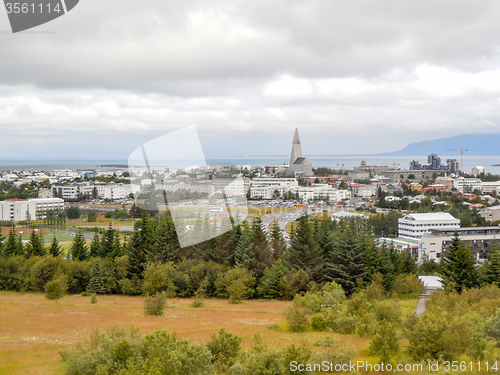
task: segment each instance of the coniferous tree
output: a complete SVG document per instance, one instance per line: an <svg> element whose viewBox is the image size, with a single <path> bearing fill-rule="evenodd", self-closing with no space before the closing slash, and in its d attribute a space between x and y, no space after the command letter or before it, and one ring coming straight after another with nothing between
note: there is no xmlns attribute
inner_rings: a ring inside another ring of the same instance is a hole
<svg viewBox="0 0 500 375"><path fill-rule="evenodd" d="M17 235L15 230L14 227L11 227L9 234L5 243L4 250L4 255L7 256L22 255L24 254L20 236Z"/></svg>
<svg viewBox="0 0 500 375"><path fill-rule="evenodd" d="M258 288L258 292L263 296L269 298L277 298L281 296L280 285L283 278L288 271L288 269L283 261L280 257L273 265L272 267L265 270L264 275L260 284Z"/></svg>
<svg viewBox="0 0 500 375"><path fill-rule="evenodd" d="M89 257L93 258L102 256L101 255L101 241L99 236L96 232L90 245L89 252Z"/></svg>
<svg viewBox="0 0 500 375"><path fill-rule="evenodd" d="M372 281L372 277L375 273L380 272L381 262L381 258L380 249L376 245L373 236L369 233L364 233L360 239L361 244L363 253L364 254L363 259L367 272L365 277L365 281L368 285Z"/></svg>
<svg viewBox="0 0 500 375"><path fill-rule="evenodd" d="M30 239L28 244L26 245L24 250L25 254L26 257L37 256L42 256L46 254L46 250L43 244L43 236L39 235L33 231L30 235Z"/></svg>
<svg viewBox="0 0 500 375"><path fill-rule="evenodd" d="M493 239L493 244L489 250L487 263L485 266L486 270L486 278L488 283L494 283L500 286L500 253L497 241Z"/></svg>
<svg viewBox="0 0 500 375"><path fill-rule="evenodd" d="M1 231L0 234L0 256L3 256L4 254L4 249L5 245L6 237L1 234Z"/></svg>
<svg viewBox="0 0 500 375"><path fill-rule="evenodd" d="M101 244L100 255L103 259L107 257L111 258L113 253L115 242L115 231L110 224L108 229L104 232L104 234L101 239Z"/></svg>
<svg viewBox="0 0 500 375"><path fill-rule="evenodd" d="M323 256L322 251L318 244L311 228L310 222L306 216L302 216L299 221L294 234L288 254L287 263L289 269L299 269L303 270L308 274L310 278L317 282L321 282L324 276L323 261Z"/></svg>
<svg viewBox="0 0 500 375"><path fill-rule="evenodd" d="M269 244L272 250L272 254L275 260L285 255L286 249L286 243L283 237L281 229L278 223L276 221L272 226L269 235Z"/></svg>
<svg viewBox="0 0 500 375"><path fill-rule="evenodd" d="M324 215L320 221L317 221L316 234L316 238L319 245L321 249L322 253L324 259L327 259L330 252L332 250L334 237L333 232L331 228L331 217Z"/></svg>
<svg viewBox="0 0 500 375"><path fill-rule="evenodd" d="M241 224L243 227L241 236L235 251L235 265L239 267L245 268L250 270L255 258L252 232L251 231L246 223Z"/></svg>
<svg viewBox="0 0 500 375"><path fill-rule="evenodd" d="M363 262L364 255L356 234L357 227L357 223L351 220L345 220L339 227L327 264L328 275L327 276L330 281L334 281L342 286L347 295L350 295L356 291L359 280L363 281L366 277L367 271Z"/></svg>
<svg viewBox="0 0 500 375"><path fill-rule="evenodd" d="M406 274L416 274L417 270L417 266L414 258L411 253L411 249L407 249L399 253L398 257L399 273Z"/></svg>
<svg viewBox="0 0 500 375"><path fill-rule="evenodd" d="M146 256L148 262L174 262L178 260L178 252L180 248L173 223L173 222L169 215L167 218L162 218L157 228L155 239L150 251L148 251Z"/></svg>
<svg viewBox="0 0 500 375"><path fill-rule="evenodd" d="M121 256L125 255L125 249L123 246L121 239L120 233L117 231L115 231L114 242L112 252L110 255L110 258L114 259Z"/></svg>
<svg viewBox="0 0 500 375"><path fill-rule="evenodd" d="M443 278L443 284L446 290L455 290L460 293L464 290L478 286L478 273L475 264L475 258L468 247L464 246L459 237L456 231L455 235L446 252L442 259L441 273Z"/></svg>
<svg viewBox="0 0 500 375"><path fill-rule="evenodd" d="M49 246L48 250L48 254L54 256L52 257L56 257L60 255L61 253L61 247L56 237L54 236L50 246Z"/></svg>
<svg viewBox="0 0 500 375"><path fill-rule="evenodd" d="M83 233L80 231L75 234L75 235L74 239L70 247L69 252L71 254L71 258L74 260L84 260L88 258L87 247L86 242Z"/></svg>
<svg viewBox="0 0 500 375"><path fill-rule="evenodd" d="M128 244L128 250L129 262L128 271L129 277L135 277L142 278L142 275L145 268L146 260L146 253L150 248L154 240L153 233L151 227L151 223L148 212L144 210L140 226L140 230L135 230L129 243Z"/></svg>
<svg viewBox="0 0 500 375"><path fill-rule="evenodd" d="M258 281L263 275L265 269L271 266L272 262L272 254L269 247L266 234L263 229L263 226L261 217L257 217L253 219L251 229L254 248L254 260L251 266Z"/></svg>
<svg viewBox="0 0 500 375"><path fill-rule="evenodd" d="M397 258L394 255L394 247L392 241L388 246L384 243L381 248L380 255L380 262L379 271L383 277L383 283L385 291L388 292L392 290L397 274L396 266L394 265L393 260Z"/></svg>
<svg viewBox="0 0 500 375"><path fill-rule="evenodd" d="M101 270L100 263L98 259L97 258L94 262L91 270L89 283L86 290L88 293L92 293L101 294L105 293L105 290L101 274Z"/></svg>

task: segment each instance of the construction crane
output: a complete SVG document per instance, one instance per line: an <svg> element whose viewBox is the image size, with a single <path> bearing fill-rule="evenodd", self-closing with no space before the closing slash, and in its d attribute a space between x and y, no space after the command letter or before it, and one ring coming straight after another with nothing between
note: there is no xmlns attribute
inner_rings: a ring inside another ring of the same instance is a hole
<svg viewBox="0 0 500 375"><path fill-rule="evenodd" d="M464 164L463 166L463 153L468 151L468 149L464 149L462 146L460 149L447 149L445 150L454 151L460 151L461 153L461 162L460 169L463 175Z"/></svg>

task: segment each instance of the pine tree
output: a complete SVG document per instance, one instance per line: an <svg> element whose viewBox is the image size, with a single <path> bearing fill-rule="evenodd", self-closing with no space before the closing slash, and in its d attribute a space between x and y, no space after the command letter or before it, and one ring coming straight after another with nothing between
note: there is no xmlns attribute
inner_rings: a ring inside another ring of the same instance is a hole
<svg viewBox="0 0 500 375"><path fill-rule="evenodd" d="M367 272L365 277L365 281L368 285L372 281L372 277L375 273L380 272L381 262L381 256L379 248L376 245L373 236L369 233L364 233L362 237L360 242L362 247L363 255L364 253L363 259Z"/></svg>
<svg viewBox="0 0 500 375"><path fill-rule="evenodd" d="M89 257L91 258L100 257L101 255L101 241L99 236L96 232L90 245L89 252Z"/></svg>
<svg viewBox="0 0 500 375"><path fill-rule="evenodd" d="M49 246L48 250L48 254L54 256L52 257L56 257L60 255L61 253L61 248L58 241L57 242L57 238L54 236L50 246Z"/></svg>
<svg viewBox="0 0 500 375"><path fill-rule="evenodd" d="M283 237L281 229L278 223L274 221L274 223L269 234L269 243L272 250L272 254L275 260L285 255L286 249L286 243Z"/></svg>
<svg viewBox="0 0 500 375"><path fill-rule="evenodd" d="M257 217L253 219L251 229L254 248L254 260L251 266L258 281L263 276L265 269L271 266L272 262L272 254L269 247L266 234L263 229L263 226L261 217Z"/></svg>
<svg viewBox="0 0 500 375"><path fill-rule="evenodd" d="M280 257L273 265L272 267L265 270L263 278L258 288L258 293L267 298L277 298L281 296L280 283L288 270L283 260Z"/></svg>
<svg viewBox="0 0 500 375"><path fill-rule="evenodd" d="M71 254L71 258L74 260L83 260L87 259L88 256L87 251L87 247L85 239L83 233L80 231L75 234L75 235L74 239L70 247L69 252Z"/></svg>
<svg viewBox="0 0 500 375"><path fill-rule="evenodd" d="M443 284L446 290L455 290L460 293L464 290L478 286L478 273L475 264L475 258L468 247L464 246L459 237L456 231L455 235L446 252L442 260L442 264L441 271L443 279Z"/></svg>
<svg viewBox="0 0 500 375"><path fill-rule="evenodd" d="M345 220L339 228L327 263L328 277L329 281L334 281L342 286L347 295L350 295L356 291L359 280L363 281L366 277L367 271L364 264L364 254L358 241L357 230L357 222L349 220Z"/></svg>
<svg viewBox="0 0 500 375"><path fill-rule="evenodd" d="M316 221L316 238L318 243L321 249L325 260L332 249L334 237L331 228L331 219L325 215L320 221Z"/></svg>
<svg viewBox="0 0 500 375"><path fill-rule="evenodd" d="M295 231L288 254L287 265L290 269L301 269L308 273L310 278L317 282L321 282L324 276L323 254L316 240L307 216L300 217L300 219Z"/></svg>
<svg viewBox="0 0 500 375"><path fill-rule="evenodd" d="M399 253L398 257L399 273L406 274L416 274L417 270L417 266L414 258L411 253L411 251L409 248Z"/></svg>
<svg viewBox="0 0 500 375"><path fill-rule="evenodd" d="M4 249L5 245L6 237L1 234L1 230L0 233L0 256L3 256L4 254Z"/></svg>
<svg viewBox="0 0 500 375"><path fill-rule="evenodd" d="M102 294L106 292L104 287L102 278L101 274L100 263L98 259L97 258L94 262L91 270L89 283L86 290L89 294L90 293Z"/></svg>
<svg viewBox="0 0 500 375"><path fill-rule="evenodd" d="M241 236L235 251L235 265L239 267L245 268L251 270L251 265L253 264L255 256L254 252L254 248L252 232L248 227L246 223L241 224L243 227Z"/></svg>
<svg viewBox="0 0 500 375"><path fill-rule="evenodd" d="M488 283L494 283L500 287L500 253L497 241L493 240L492 246L489 250L488 255L488 261L486 265L485 264L486 270L486 278Z"/></svg>
<svg viewBox="0 0 500 375"><path fill-rule="evenodd" d="M17 235L15 230L13 226L11 228L4 247L4 255L7 256L23 255L24 251L22 245L20 236Z"/></svg>
<svg viewBox="0 0 500 375"><path fill-rule="evenodd" d="M167 219L161 220L157 228L155 239L150 251L148 251L146 257L148 262L174 262L178 260L178 253L180 246L178 242L173 221Z"/></svg>
<svg viewBox="0 0 500 375"><path fill-rule="evenodd" d="M30 235L30 239L28 244L25 247L25 251L24 249L25 255L26 257L37 256L42 256L46 254L46 250L43 244L43 236L37 234L33 231Z"/></svg>
<svg viewBox="0 0 500 375"><path fill-rule="evenodd" d="M128 270L129 278L135 277L142 278L146 262L146 254L149 250L154 240L154 236L151 227L151 223L148 212L144 210L140 225L140 230L135 230L129 243L128 244L128 249L129 263Z"/></svg>
<svg viewBox="0 0 500 375"><path fill-rule="evenodd" d="M110 224L109 228L104 232L104 234L101 239L101 247L100 256L103 258L109 257L110 258L112 257L115 241L115 231Z"/></svg>

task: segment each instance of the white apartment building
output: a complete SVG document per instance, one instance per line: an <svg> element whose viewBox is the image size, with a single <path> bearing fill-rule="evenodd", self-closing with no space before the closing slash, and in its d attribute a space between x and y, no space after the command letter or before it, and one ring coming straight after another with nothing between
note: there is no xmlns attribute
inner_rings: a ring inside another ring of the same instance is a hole
<svg viewBox="0 0 500 375"><path fill-rule="evenodd" d="M347 190L340 190L334 189L331 185L319 184L314 184L313 186L303 187L299 187L293 190L294 193L298 193L299 199L304 201L308 201L318 199L328 200L333 203L339 202L345 199L351 199L351 192Z"/></svg>
<svg viewBox="0 0 500 375"><path fill-rule="evenodd" d="M420 239L424 233L428 233L434 229L460 229L460 220L455 218L448 213L426 213L424 214L410 214L402 218L398 219L398 233L399 237Z"/></svg>
<svg viewBox="0 0 500 375"><path fill-rule="evenodd" d="M482 189L483 193L491 193L493 192L500 193L500 181L495 181L497 182L482 182Z"/></svg>
<svg viewBox="0 0 500 375"><path fill-rule="evenodd" d="M92 197L94 186L91 182L83 182L81 183L74 183L69 185L63 186L52 186L52 192L53 196L58 197L65 199L78 199L79 197L86 196Z"/></svg>
<svg viewBox="0 0 500 375"><path fill-rule="evenodd" d="M288 187L290 190L294 188L298 187L298 182L296 178L282 178L262 177L258 177L260 178L255 178L251 180L251 186L268 187Z"/></svg>
<svg viewBox="0 0 500 375"><path fill-rule="evenodd" d="M43 218L46 217L44 213L50 210L57 211L62 211L64 208L64 203L63 199L57 198L37 198L26 200L18 199L13 199L0 202L0 221L22 221L27 220L28 214L32 220Z"/></svg>
<svg viewBox="0 0 500 375"><path fill-rule="evenodd" d="M455 179L454 183L454 187L458 189L461 192L468 191L472 192L475 190L481 190L482 192L482 183L480 179L476 178L469 178L459 177Z"/></svg>
<svg viewBox="0 0 500 375"><path fill-rule="evenodd" d="M119 199L126 198L132 191L130 184L97 184L95 186L97 190L97 197L105 199Z"/></svg>

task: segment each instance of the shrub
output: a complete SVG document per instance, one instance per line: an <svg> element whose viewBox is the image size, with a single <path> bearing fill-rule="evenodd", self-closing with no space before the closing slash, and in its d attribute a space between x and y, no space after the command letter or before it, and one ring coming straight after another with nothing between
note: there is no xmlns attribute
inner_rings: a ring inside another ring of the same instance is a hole
<svg viewBox="0 0 500 375"><path fill-rule="evenodd" d="M191 307L197 308L199 307L203 307L204 305L204 301L201 299L196 298L196 300L195 298L191 304Z"/></svg>
<svg viewBox="0 0 500 375"><path fill-rule="evenodd" d="M46 298L51 300L55 300L59 299L63 297L67 290L67 283L65 277L61 276L59 277L46 283L45 288L45 292L46 292L45 296Z"/></svg>
<svg viewBox="0 0 500 375"><path fill-rule="evenodd" d="M395 295L399 297L410 294L418 296L423 290L423 285L415 274L408 274L406 275L399 275L396 277L393 289Z"/></svg>
<svg viewBox="0 0 500 375"><path fill-rule="evenodd" d="M297 294L292 304L285 309L284 314L288 323L289 330L293 332L301 332L305 330L309 325L309 321L307 315L308 311L304 305L303 299Z"/></svg>
<svg viewBox="0 0 500 375"><path fill-rule="evenodd" d="M490 338L494 339L497 346L500 346L500 309L499 307L494 315L488 318L485 325L485 332Z"/></svg>
<svg viewBox="0 0 500 375"><path fill-rule="evenodd" d="M374 337L369 347L369 351L371 355L375 355L380 356L380 362L388 363L393 355L397 354L399 350L399 342L393 325L389 321L385 321L380 324Z"/></svg>
<svg viewBox="0 0 500 375"><path fill-rule="evenodd" d="M159 316L163 315L163 312L166 305L166 296L160 292L155 295L149 296L145 298L144 303L144 311L146 316Z"/></svg>
<svg viewBox="0 0 500 375"><path fill-rule="evenodd" d="M207 344L208 349L209 349L213 356L212 361L218 364L223 368L227 368L234 364L236 358L240 349L242 338L240 336L227 332L223 329L220 329L218 337L215 333L213 333L210 340Z"/></svg>
<svg viewBox="0 0 500 375"><path fill-rule="evenodd" d="M311 322L311 326L314 331L324 331L326 328L327 324L326 320L323 315L316 315L312 317Z"/></svg>
<svg viewBox="0 0 500 375"><path fill-rule="evenodd" d="M90 301L91 304L93 304L97 303L97 297L96 293L92 293Z"/></svg>
<svg viewBox="0 0 500 375"><path fill-rule="evenodd" d="M152 294L165 292L167 296L171 297L175 296L176 287L173 280L172 275L175 269L172 262L161 264L163 263L149 263L144 273L144 280L143 291L145 295L152 295Z"/></svg>
<svg viewBox="0 0 500 375"><path fill-rule="evenodd" d="M255 280L250 271L244 268L237 267L230 270L224 274L219 276L215 282L217 288L217 292L220 297L229 297L229 303L239 303L242 299L247 298L252 296L254 292Z"/></svg>

